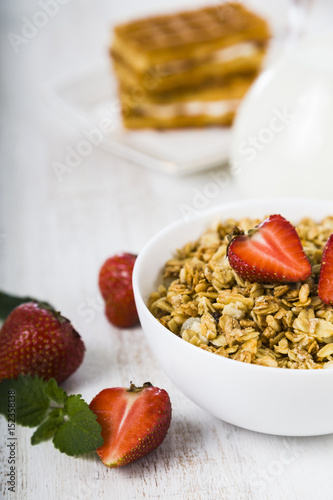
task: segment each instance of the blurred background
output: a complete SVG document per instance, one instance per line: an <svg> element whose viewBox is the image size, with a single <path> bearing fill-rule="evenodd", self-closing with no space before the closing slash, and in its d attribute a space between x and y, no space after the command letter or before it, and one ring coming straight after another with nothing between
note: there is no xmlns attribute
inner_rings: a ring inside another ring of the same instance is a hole
<svg viewBox="0 0 333 500"><path fill-rule="evenodd" d="M211 2L169 0L160 2L125 0L120 2L77 0L36 0L18 2L1 2L1 160L0 281L9 291L36 294L43 297L51 295L69 309L78 284L90 287L96 280L96 267L108 255L120 250L139 251L148 239L166 224L180 217L188 217L206 208L228 201L262 195L301 195L330 198L332 125L332 2L325 0L294 2L288 0L267 2L256 0L242 3L268 20L273 35L265 66L269 70L264 72L247 95L240 108L233 128L202 129L171 135L155 132L129 132L136 147L118 149L124 134L113 130L113 142L104 147L86 141L96 124L91 116L82 120L84 106L92 108L105 118L109 112L119 114L116 97L99 93L113 76L109 53L113 25L143 16L202 6ZM201 167L188 171L187 175L171 175L167 168L170 163L164 149L156 164L141 152L149 145L159 150L161 137L166 150L174 148L183 163L188 155L210 143L218 147L221 137L221 162L208 169L202 160ZM287 116L286 130L272 138L263 132L275 110ZM251 136L263 138L254 154L244 154L244 146ZM302 47L296 63L293 58L298 40L309 45ZM95 69L99 63L102 67L103 81L99 87L99 74ZM321 35L328 36L316 44L311 41ZM52 276L52 286L40 277ZM65 281L67 298L63 296L62 285ZM82 281L82 265L87 275ZM297 114L295 121L288 117ZM68 279L69 268L72 278Z"/></svg>

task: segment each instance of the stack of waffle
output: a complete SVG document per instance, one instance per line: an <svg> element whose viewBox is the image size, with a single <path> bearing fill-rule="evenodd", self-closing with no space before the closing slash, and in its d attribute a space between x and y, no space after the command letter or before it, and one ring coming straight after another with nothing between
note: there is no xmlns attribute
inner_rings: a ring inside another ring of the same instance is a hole
<svg viewBox="0 0 333 500"><path fill-rule="evenodd" d="M227 125L231 124L239 103L258 73L265 53L269 37L269 28L264 20L240 4L230 2L216 6L170 15L147 18L117 26L114 32L113 42L110 51L119 84L119 90L124 125L128 128L142 128L146 127L165 128L212 125L216 124Z"/></svg>

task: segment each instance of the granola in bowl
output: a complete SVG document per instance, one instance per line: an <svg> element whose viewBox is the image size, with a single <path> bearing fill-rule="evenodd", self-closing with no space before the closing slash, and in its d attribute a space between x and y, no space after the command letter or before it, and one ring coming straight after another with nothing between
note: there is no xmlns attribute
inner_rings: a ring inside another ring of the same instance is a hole
<svg viewBox="0 0 333 500"><path fill-rule="evenodd" d="M317 292L323 249L333 230L333 216L327 216L318 223L309 218L302 219L295 227L312 268L311 276L304 281L289 283L263 283L244 280L232 269L227 258L228 238L235 226L246 231L257 225L261 221L247 218L239 221L231 219L222 222L217 222L194 242L189 242L164 266L162 283L150 296L148 306L153 315L174 334L200 348L223 357L264 366L297 369L312 369L333 368L333 308L320 299Z"/></svg>

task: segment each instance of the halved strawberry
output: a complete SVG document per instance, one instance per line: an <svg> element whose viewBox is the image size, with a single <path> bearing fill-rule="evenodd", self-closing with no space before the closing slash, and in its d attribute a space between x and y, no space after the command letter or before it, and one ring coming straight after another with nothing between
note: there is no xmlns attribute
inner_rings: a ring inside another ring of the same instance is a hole
<svg viewBox="0 0 333 500"><path fill-rule="evenodd" d="M90 408L97 416L97 420L102 428L103 445L96 450L105 465L113 468L123 466L140 458L151 452L161 444L165 437L169 428L171 420L171 403L167 391L158 388L147 382L141 387L135 387L132 383L129 389L119 387L102 390L90 403Z"/></svg>
<svg viewBox="0 0 333 500"><path fill-rule="evenodd" d="M254 282L293 282L306 280L311 275L311 266L305 254L299 237L295 229L290 222L280 215L271 215L256 227L245 234L241 231L237 230L230 236L231 242L229 243L227 255L231 266L241 278Z"/></svg>
<svg viewBox="0 0 333 500"><path fill-rule="evenodd" d="M324 248L322 258L321 264L320 275L318 286L318 295L323 302L333 305L333 234L331 234Z"/></svg>

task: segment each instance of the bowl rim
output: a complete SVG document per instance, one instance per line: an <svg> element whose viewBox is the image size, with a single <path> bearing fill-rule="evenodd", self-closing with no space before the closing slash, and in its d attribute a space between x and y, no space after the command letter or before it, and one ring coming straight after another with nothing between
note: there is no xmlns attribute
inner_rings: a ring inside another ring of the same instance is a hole
<svg viewBox="0 0 333 500"><path fill-rule="evenodd" d="M133 270L132 280L135 299L139 314L141 308L156 322L156 326L161 335L173 338L173 341L182 342L183 348L195 349L197 353L199 348L185 341L173 333L161 324L149 310L142 295L139 280L140 269L144 261L147 254L162 237L187 223L194 223L195 221L215 215L221 211L221 218L223 215L223 210L230 210L244 206L244 208L250 206L252 207L266 204L285 203L292 205L298 206L302 204L306 206L313 205L325 206L325 204L329 204L333 213L333 201L314 198L289 198L276 197L270 198L245 199L233 202L217 205L208 209L203 210L198 214L193 215L190 220L186 221L182 218L179 218L164 227L148 240L138 255ZM307 377L330 377L333 373L333 369L291 369L276 367L268 367L239 361L221 356L217 356L213 353L200 349L203 356L208 356L220 359L222 363L231 363L235 369L238 366L240 370L255 370L270 369L270 373L281 373L280 376ZM290 373L294 375L285 375ZM317 375L308 375L315 373Z"/></svg>

